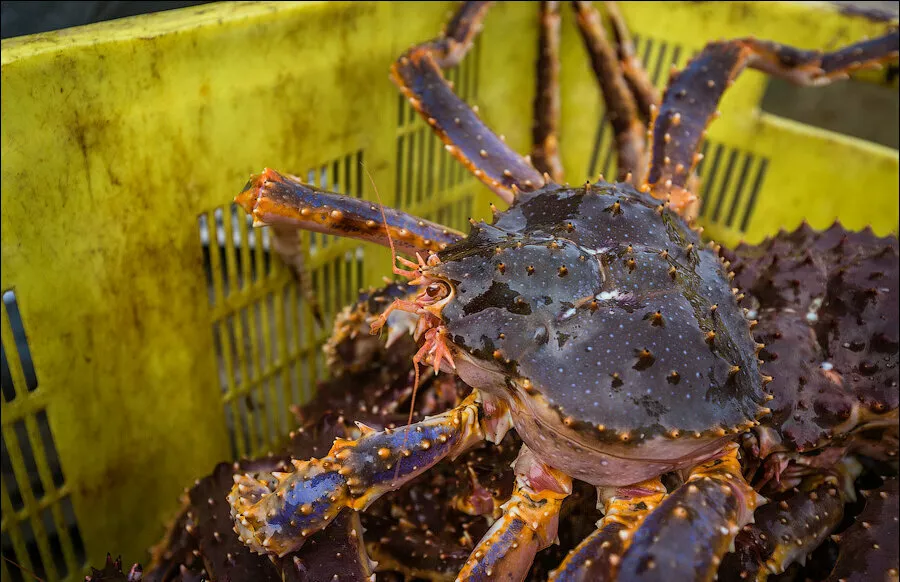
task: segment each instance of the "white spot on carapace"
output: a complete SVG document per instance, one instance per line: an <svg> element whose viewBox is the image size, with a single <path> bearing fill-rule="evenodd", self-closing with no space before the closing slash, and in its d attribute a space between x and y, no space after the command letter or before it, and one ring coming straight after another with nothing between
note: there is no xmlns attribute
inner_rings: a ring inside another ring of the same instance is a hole
<svg viewBox="0 0 900 582"><path fill-rule="evenodd" d="M597 300L604 301L616 300L621 298L625 295L617 289L614 289L610 291L603 291L596 295L595 297Z"/></svg>
<svg viewBox="0 0 900 582"><path fill-rule="evenodd" d="M823 300L824 299L820 297L818 297L813 299L809 307L806 317L807 322L811 324L817 323L819 319L818 312L821 307Z"/></svg>

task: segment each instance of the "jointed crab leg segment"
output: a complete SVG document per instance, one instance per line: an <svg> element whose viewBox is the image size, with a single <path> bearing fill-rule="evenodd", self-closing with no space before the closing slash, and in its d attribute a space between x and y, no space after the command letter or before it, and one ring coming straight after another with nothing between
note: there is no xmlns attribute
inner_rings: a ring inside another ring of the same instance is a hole
<svg viewBox="0 0 900 582"><path fill-rule="evenodd" d="M660 104L660 96L635 53L634 46L628 29L615 2L607 0L604 4L607 15L612 24L615 36L618 56L624 77L634 97L642 119L648 123L652 116L652 108Z"/></svg>
<svg viewBox="0 0 900 582"><path fill-rule="evenodd" d="M712 580L722 559L740 528L750 520L758 503L758 495L742 477L736 445L730 445L727 451L719 458L704 463L693 470L685 483L669 495L643 522L634 535L630 546L620 562L619 575L622 580Z"/></svg>
<svg viewBox="0 0 900 582"><path fill-rule="evenodd" d="M597 529L572 550L550 577L551 582L584 582L615 580L621 558L630 543L631 537L648 514L658 506L666 495L666 489L658 477L629 487L621 488L598 488L598 505L605 515L597 524Z"/></svg>
<svg viewBox="0 0 900 582"><path fill-rule="evenodd" d="M538 171L548 173L557 184L563 182L563 170L560 158L558 137L560 112L560 92L559 83L560 61L559 55L560 47L560 26L559 1L541 1L540 8L539 50L537 69L537 85L534 106L534 117L532 131L532 150L531 157L532 163Z"/></svg>
<svg viewBox="0 0 900 582"><path fill-rule="evenodd" d="M384 208L384 221L380 207L366 201L325 191L303 183L296 178L279 174L273 170L267 169L262 173L253 177L235 200L253 217L255 226L270 225L277 229L294 228L354 238L389 246L387 228L398 250L413 255L417 252L437 251L462 238L462 233L394 209Z"/></svg>
<svg viewBox="0 0 900 582"><path fill-rule="evenodd" d="M593 69L596 75L607 110L607 116L613 128L617 147L618 179L624 181L630 172L636 183L640 182L639 172L645 167L645 128L639 118L635 100L623 75L615 50L609 43L599 14L590 2L579 1L573 3L576 9L578 26L588 51Z"/></svg>
<svg viewBox="0 0 900 582"><path fill-rule="evenodd" d="M427 44L429 50L437 65L442 69L453 67L460 63L472 46L475 37L480 31L485 15L493 2L487 1L468 1L463 3L447 25L441 36Z"/></svg>
<svg viewBox="0 0 900 582"><path fill-rule="evenodd" d="M457 577L458 581L504 580L519 581L524 580L538 551L549 546L557 536L559 512L563 501L571 492L571 478L563 473L541 463L524 444L514 466L517 479L511 498L502 506L503 514L481 539Z"/></svg>
<svg viewBox="0 0 900 582"><path fill-rule="evenodd" d="M254 552L283 556L299 548L309 536L325 527L345 507L362 511L380 496L398 488L447 457L453 458L484 439L491 431L488 419L483 427L475 392L456 408L401 429L378 431L360 424L363 435L357 440L336 439L326 458L305 461L293 460L294 472L273 474L277 482L273 486L250 475L235 475L235 485L228 497L239 536Z"/></svg>
<svg viewBox="0 0 900 582"><path fill-rule="evenodd" d="M855 519L855 523L838 536L834 536L839 545L839 554L835 566L826 582L842 582L878 580L897 580L900 573L900 557L898 553L898 511L900 507L898 493L898 477L889 477L878 489L862 492L866 499L866 504L863 510Z"/></svg>
<svg viewBox="0 0 900 582"><path fill-rule="evenodd" d="M653 123L651 145L652 159L647 181L651 193L659 199L669 198L674 209L681 212L697 198L685 186L701 156L697 152L709 122L717 116L716 109L723 94L746 65L803 85L819 85L844 77L851 71L879 66L883 63L897 58L900 34L895 30L881 37L857 43L833 52L806 51L753 38L711 43L680 72L672 76L657 116Z"/></svg>
<svg viewBox="0 0 900 582"><path fill-rule="evenodd" d="M416 110L429 124L445 144L448 151L460 161L478 178L508 203L514 199L516 190L531 191L544 186L544 178L529 162L509 147L479 119L475 111L456 95L441 73L441 68L456 64L469 48L489 4L485 2L466 2L451 22L446 33L438 39L413 47L397 60L392 67L391 77Z"/></svg>
<svg viewBox="0 0 900 582"><path fill-rule="evenodd" d="M781 59L806 59L811 63L820 57L821 61L820 68L823 74L809 77L803 76L796 82L818 85L826 84L832 80L847 78L850 73L860 69L877 68L881 65L896 60L900 54L900 33L895 26L892 31L880 37L873 39L862 41L839 50L822 54L817 51L797 51L795 55L790 55L790 47L781 47L782 52L778 53L778 47L771 47ZM776 70L782 70L783 65L780 62L773 64ZM758 65L753 65L757 68L770 72L768 68Z"/></svg>
<svg viewBox="0 0 900 582"><path fill-rule="evenodd" d="M767 503L755 511L753 523L745 525L734 541L735 550L724 557L718 574L728 579L765 579L769 573L780 574L795 561L802 561L841 523L844 513L844 504L848 501L846 493L853 483L841 483L835 475L818 474L806 478L797 489L792 490L784 498Z"/></svg>
<svg viewBox="0 0 900 582"><path fill-rule="evenodd" d="M320 327L324 327L324 317L315 292L306 271L305 264L305 253L301 245L299 234L296 228L281 225L272 227L272 247L281 258L283 262L289 266L303 296L310 308L315 320Z"/></svg>

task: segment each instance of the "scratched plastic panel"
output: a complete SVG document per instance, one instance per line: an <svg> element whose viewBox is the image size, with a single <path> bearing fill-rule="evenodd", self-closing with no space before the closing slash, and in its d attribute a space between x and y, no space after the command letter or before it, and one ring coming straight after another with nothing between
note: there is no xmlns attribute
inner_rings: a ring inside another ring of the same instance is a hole
<svg viewBox="0 0 900 582"><path fill-rule="evenodd" d="M329 334L331 321L340 309L353 301L362 286L364 247L350 239L305 232L298 233L310 286L303 286L273 251L269 227L253 228L251 217L233 203L201 214L198 219L200 238L203 245L212 322L213 343L217 362L217 382L222 392L223 408L233 458L263 454L282 444L295 425L290 408L309 400L317 382L327 376L320 347ZM312 184L342 194L362 197L363 151L357 151L302 172L284 170ZM313 315L315 309L321 311L321 324Z"/></svg>
<svg viewBox="0 0 900 582"><path fill-rule="evenodd" d="M2 360L2 406L0 444L0 503L2 507L2 524L0 530L2 541L2 580L55 579L80 576L85 567L85 552L77 520L72 509L70 490L62 468L46 410L48 403L36 372L17 296L13 288L2 294L2 345L0 349Z"/></svg>
<svg viewBox="0 0 900 582"><path fill-rule="evenodd" d="M295 424L288 407L308 397L323 368L319 348L336 308L350 301L366 275L359 243L304 238L311 280L324 314L325 328L309 324L308 304L274 255L266 231L252 229L230 203L252 173L270 167L304 177L312 169L315 182L356 195L372 196L357 177L358 162L366 162L377 184L392 192L396 92L386 75L402 31L393 25L393 8L386 3L223 3L108 22L61 34L3 41L2 289L14 289L23 317L38 383L34 391L3 385L3 444L18 464L4 465L3 554L46 580L83 580L85 562L101 566L108 551L142 564L179 506L179 493L221 460L266 451ZM50 445L40 440L44 412L66 482L60 486L40 476ZM16 342L3 335L3 356L13 371ZM422 10L439 23L448 3ZM24 571L3 560L3 580Z"/></svg>

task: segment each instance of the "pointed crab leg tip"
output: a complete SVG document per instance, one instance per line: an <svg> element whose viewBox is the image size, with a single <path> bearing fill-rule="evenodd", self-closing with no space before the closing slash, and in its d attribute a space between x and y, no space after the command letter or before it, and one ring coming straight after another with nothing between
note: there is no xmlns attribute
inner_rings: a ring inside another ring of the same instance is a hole
<svg viewBox="0 0 900 582"><path fill-rule="evenodd" d="M234 198L234 202L240 206L246 212L252 215L255 207L261 195L261 192L267 182L274 179L277 180L282 177L272 170L265 168L262 173L252 175L240 193Z"/></svg>

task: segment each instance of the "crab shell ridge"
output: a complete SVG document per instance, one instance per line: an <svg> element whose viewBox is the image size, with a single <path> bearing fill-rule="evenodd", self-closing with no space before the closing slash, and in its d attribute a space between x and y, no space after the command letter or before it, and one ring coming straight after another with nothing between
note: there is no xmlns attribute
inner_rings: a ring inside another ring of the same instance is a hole
<svg viewBox="0 0 900 582"><path fill-rule="evenodd" d="M752 427L767 410L755 343L718 254L702 244L697 234L659 201L626 184L601 184L574 188L552 185L521 195L507 211L497 213L493 224L474 224L468 237L439 253L440 261L428 273L449 283L453 296L441 313L462 380L509 402L518 434L542 459L570 475L597 485L625 485L695 463L716 453L729 438Z"/></svg>

